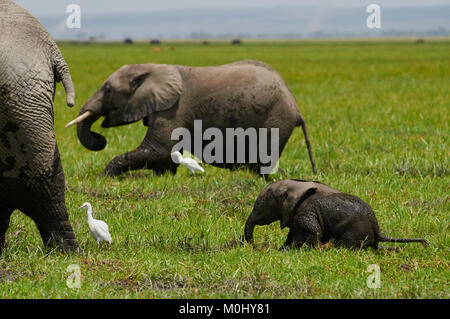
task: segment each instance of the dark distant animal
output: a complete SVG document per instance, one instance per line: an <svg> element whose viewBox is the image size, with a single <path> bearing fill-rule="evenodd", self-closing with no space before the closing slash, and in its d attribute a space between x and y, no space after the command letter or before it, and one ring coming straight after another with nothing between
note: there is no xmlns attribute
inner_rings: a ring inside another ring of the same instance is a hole
<svg viewBox="0 0 450 319"><path fill-rule="evenodd" d="M239 39L233 39L231 42L232 45L237 45L242 44L241 40Z"/></svg>
<svg viewBox="0 0 450 319"><path fill-rule="evenodd" d="M124 41L125 44L133 44L133 40L130 38L125 38Z"/></svg>
<svg viewBox="0 0 450 319"><path fill-rule="evenodd" d="M150 44L161 44L161 41L158 39L151 39L150 42Z"/></svg>
<svg viewBox="0 0 450 319"><path fill-rule="evenodd" d="M62 82L66 91L67 105L74 106L75 92L68 67L57 45L39 21L22 7L9 0L0 0L0 251L5 242L5 234L9 225L11 213L18 208L35 222L45 245L58 246L71 250L78 247L68 216L65 204L65 180L55 135L53 102L57 82Z"/></svg>
<svg viewBox="0 0 450 319"><path fill-rule="evenodd" d="M381 234L376 217L370 206L359 198L339 191L321 183L299 180L282 180L268 185L257 198L252 211L245 225L244 237L246 241L253 243L253 232L255 225L268 225L280 219L280 228L289 227L290 231L282 248L295 247L306 245L314 246L319 243L325 243L333 239L337 244L350 248L369 248L380 249L379 242L420 242L425 245L429 245L425 239L412 239L390 238Z"/></svg>

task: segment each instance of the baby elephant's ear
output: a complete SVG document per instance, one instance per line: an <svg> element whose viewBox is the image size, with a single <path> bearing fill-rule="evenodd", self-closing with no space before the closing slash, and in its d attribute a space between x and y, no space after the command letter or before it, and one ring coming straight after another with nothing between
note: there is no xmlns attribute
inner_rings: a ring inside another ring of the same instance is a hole
<svg viewBox="0 0 450 319"><path fill-rule="evenodd" d="M130 77L130 84L131 95L123 113L123 118L124 122L133 122L141 119L151 114L169 109L177 103L182 91L182 79L176 66L155 64L141 65L138 69L134 70Z"/></svg>
<svg viewBox="0 0 450 319"><path fill-rule="evenodd" d="M281 212L280 225L281 229L287 226L290 219L295 212L296 209L301 202L308 193L313 192L317 189L317 185L313 182L290 182L287 187L285 198L282 205Z"/></svg>

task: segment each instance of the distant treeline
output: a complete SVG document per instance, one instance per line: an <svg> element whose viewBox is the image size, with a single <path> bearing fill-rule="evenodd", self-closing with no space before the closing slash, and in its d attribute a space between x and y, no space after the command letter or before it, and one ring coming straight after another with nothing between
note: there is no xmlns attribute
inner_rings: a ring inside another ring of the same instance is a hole
<svg viewBox="0 0 450 319"><path fill-rule="evenodd" d="M450 29L438 28L436 29L422 31L412 30L397 30L393 29L389 30L372 30L369 32L329 32L319 31L307 33L283 33L271 34L233 33L214 34L202 32L197 32L191 33L190 38L193 39L219 39L242 38L257 39L272 38L289 39L312 38L332 38L371 37L433 37L450 36Z"/></svg>

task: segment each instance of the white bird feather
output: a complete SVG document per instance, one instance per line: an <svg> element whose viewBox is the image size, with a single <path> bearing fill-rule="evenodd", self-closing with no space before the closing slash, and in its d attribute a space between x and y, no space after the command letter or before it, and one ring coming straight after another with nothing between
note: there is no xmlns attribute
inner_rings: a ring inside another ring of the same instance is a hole
<svg viewBox="0 0 450 319"><path fill-rule="evenodd" d="M183 158L181 153L177 151L172 153L171 154L172 159L175 163L180 164L188 168L193 175L197 171L204 173L204 169L192 158L189 157Z"/></svg>
<svg viewBox="0 0 450 319"><path fill-rule="evenodd" d="M95 219L92 216L92 207L90 203L86 202L80 208L86 209L87 211L87 218L90 231L93 238L99 243L102 241L105 241L111 244L112 240L112 238L109 232L109 229L107 224L103 221Z"/></svg>

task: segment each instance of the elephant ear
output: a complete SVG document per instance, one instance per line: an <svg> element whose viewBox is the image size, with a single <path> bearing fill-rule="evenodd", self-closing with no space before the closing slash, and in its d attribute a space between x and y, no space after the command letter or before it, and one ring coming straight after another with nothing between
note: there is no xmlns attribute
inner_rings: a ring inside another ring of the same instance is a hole
<svg viewBox="0 0 450 319"><path fill-rule="evenodd" d="M280 224L281 229L285 228L288 224L291 217L295 212L298 206L307 193L317 191L317 185L313 182L296 182L291 180L287 182L280 190L283 195L283 200L281 205Z"/></svg>
<svg viewBox="0 0 450 319"><path fill-rule="evenodd" d="M123 121L127 123L137 121L151 114L167 110L174 106L178 101L182 91L182 79L176 66L151 64L141 65L133 70L131 70L130 83L130 89L132 93L123 112Z"/></svg>

